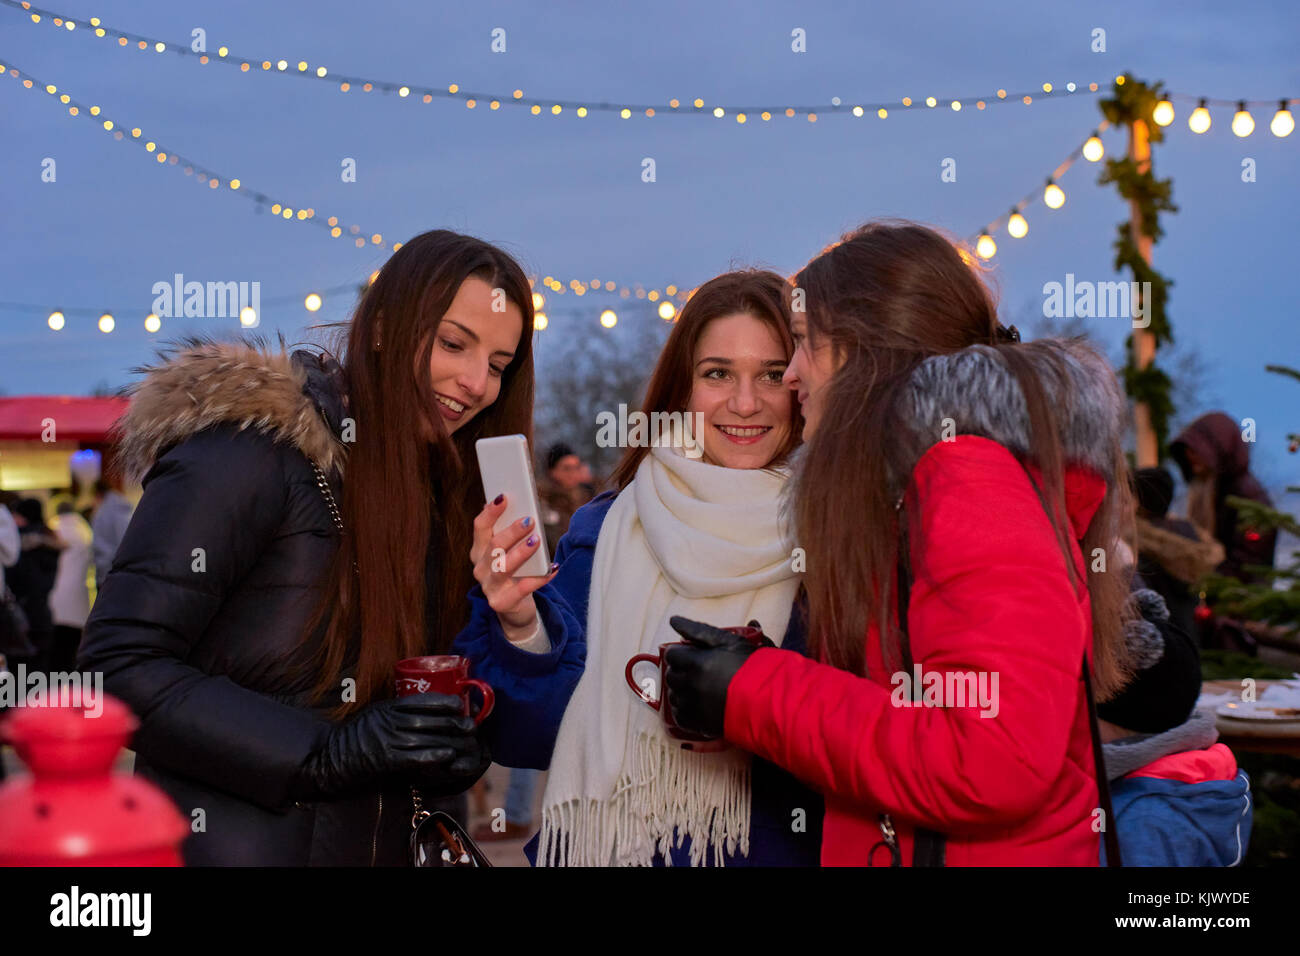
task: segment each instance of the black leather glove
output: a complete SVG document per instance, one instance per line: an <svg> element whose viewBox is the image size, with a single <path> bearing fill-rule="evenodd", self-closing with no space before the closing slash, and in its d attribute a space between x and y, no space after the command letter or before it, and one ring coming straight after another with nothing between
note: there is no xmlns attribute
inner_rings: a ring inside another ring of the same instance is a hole
<svg viewBox="0 0 1300 956"><path fill-rule="evenodd" d="M432 796L463 792L485 772L491 761L486 747L478 739L473 718L463 715L461 698L433 692L374 702L353 717L333 727L323 743L305 762L295 786L294 799L303 800L339 797L375 789L397 782L417 787Z"/></svg>
<svg viewBox="0 0 1300 956"><path fill-rule="evenodd" d="M666 700L675 721L683 730L714 737L723 737L727 690L732 679L753 652L762 647L774 647L774 643L764 635L760 644L750 641L741 636L701 622L675 616L668 621L674 630L689 642L689 646L672 646L666 653L667 666L665 670ZM749 626L758 627L758 621L751 621Z"/></svg>

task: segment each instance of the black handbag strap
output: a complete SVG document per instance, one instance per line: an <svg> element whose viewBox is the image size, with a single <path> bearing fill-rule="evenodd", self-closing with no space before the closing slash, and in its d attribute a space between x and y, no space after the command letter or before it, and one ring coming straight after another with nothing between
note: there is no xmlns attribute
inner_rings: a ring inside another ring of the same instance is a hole
<svg viewBox="0 0 1300 956"><path fill-rule="evenodd" d="M907 619L910 602L911 576L905 560L904 552L900 550L897 572L896 592L897 602L896 612L905 672L910 676L914 670ZM913 836L913 867L945 867L946 838L942 833L926 828L916 827ZM912 686L914 696L918 694L919 688Z"/></svg>
<svg viewBox="0 0 1300 956"><path fill-rule="evenodd" d="M1095 770L1099 797L1103 814L1103 839L1106 850L1106 866L1111 867L1122 867L1122 863L1108 777L1106 770L1095 702L1092 688L1091 669L1086 652L1083 656L1082 668L1088 711Z"/></svg>
<svg viewBox="0 0 1300 956"><path fill-rule="evenodd" d="M1093 694L1089 661L1084 651L1081 670L1087 705L1092 749L1099 797L1103 814L1103 839L1106 849L1106 866L1122 866L1108 778L1105 767L1095 702ZM901 548L897 568L897 620L905 672L910 676L914 670L907 619L910 602L911 575L905 560L905 551ZM913 866L945 866L946 837L942 833L919 827L914 831Z"/></svg>

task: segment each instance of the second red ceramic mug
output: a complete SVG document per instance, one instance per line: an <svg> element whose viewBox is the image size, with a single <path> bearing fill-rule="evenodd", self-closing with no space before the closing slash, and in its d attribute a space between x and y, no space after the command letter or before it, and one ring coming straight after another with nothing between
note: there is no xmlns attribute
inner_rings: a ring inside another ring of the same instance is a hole
<svg viewBox="0 0 1300 956"><path fill-rule="evenodd" d="M661 644L657 654L641 653L629 659L625 668L625 678L630 688L649 706L660 713L663 718L668 734L680 742L683 749L705 752L725 750L729 745L722 739L693 733L682 728L677 724L664 698L666 683L666 653L669 649L689 642L679 641ZM637 683L633 675L634 666L641 663L655 663L659 668L658 696L652 696L647 688ZM765 638L760 628L746 626L742 627L729 627L722 629L738 635L754 643L759 643Z"/></svg>

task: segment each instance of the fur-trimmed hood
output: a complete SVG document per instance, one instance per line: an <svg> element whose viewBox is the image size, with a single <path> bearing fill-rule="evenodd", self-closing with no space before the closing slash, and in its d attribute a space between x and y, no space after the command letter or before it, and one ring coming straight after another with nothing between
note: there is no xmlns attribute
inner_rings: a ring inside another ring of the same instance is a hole
<svg viewBox="0 0 1300 956"><path fill-rule="evenodd" d="M1150 557L1171 575L1186 584L1191 584L1213 571L1225 558L1225 548L1208 532L1197 527L1191 521L1168 521L1158 522L1139 517L1136 522L1138 550L1145 557ZM1175 529L1180 525L1196 537L1190 537Z"/></svg>
<svg viewBox="0 0 1300 956"><path fill-rule="evenodd" d="M256 428L278 441L290 443L327 472L343 468L347 450L339 437L347 405L341 370L332 358L301 349L289 355L282 336L277 351L259 336L225 341L202 337L186 337L159 350L159 363L132 369L145 378L124 390L131 403L116 426L122 472L129 482L138 482L166 449L213 425L224 423Z"/></svg>
<svg viewBox="0 0 1300 956"><path fill-rule="evenodd" d="M1028 360L1044 390L1060 436L1066 465L1083 467L1108 483L1114 480L1115 467L1121 453L1126 403L1115 372L1096 350L1081 339L1048 339L998 347L979 345L928 358L919 365L898 397L898 416L904 426L897 439L903 443L905 474L894 476L900 488L926 450L945 437L963 434L980 436L998 442L1023 461L1029 459L1031 432L1026 401L1016 376L1002 357L1004 349L1012 349ZM1100 497L1074 514L1086 525Z"/></svg>

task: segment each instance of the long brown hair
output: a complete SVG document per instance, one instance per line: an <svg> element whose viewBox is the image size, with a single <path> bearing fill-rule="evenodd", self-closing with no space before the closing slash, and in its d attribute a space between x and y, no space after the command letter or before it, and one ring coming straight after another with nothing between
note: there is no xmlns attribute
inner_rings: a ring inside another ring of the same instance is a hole
<svg viewBox="0 0 1300 956"><path fill-rule="evenodd" d="M647 414L684 411L688 405L693 387L696 346L707 325L715 319L739 313L756 318L774 331L788 360L794 354L785 280L774 272L755 269L743 269L722 274L701 285L684 305L661 352L646 389L641 411ZM648 447L629 447L611 475L610 483L621 491L632 481L642 460L649 451ZM791 402L790 436L768 467L782 463L799 443L803 424L797 402Z"/></svg>
<svg viewBox="0 0 1300 956"><path fill-rule="evenodd" d="M403 245L382 267L340 335L345 336L342 358L349 414L355 424L355 442L349 445L341 509L345 532L327 577L321 601L303 638L307 640L329 620L317 657L316 700L326 700L338 693L343 672L355 661L356 699L333 708L337 717L389 693L396 662L405 657L444 652L467 619L466 595L473 583L469 560L473 520L484 500L473 447L478 437L520 433L531 443L534 382L532 355L533 306L529 281L513 258L485 241L444 230L422 233ZM501 290L523 315L519 346L505 370L497 399L452 435L432 408L435 401L428 372L437 328L464 280L474 276ZM438 549L437 605L426 606L426 554L431 544ZM433 647L426 644L426 619L435 614Z"/></svg>
<svg viewBox="0 0 1300 956"><path fill-rule="evenodd" d="M923 360L979 344L994 346L1023 391L1029 418L1030 450L1025 463L1041 473L1038 489L1071 577L1076 574L1064 494L1064 456L1055 418L1028 350L1049 354L1044 347L1007 342L1000 334L995 301L969 253L932 229L906 221L871 221L822 251L792 279L796 294L803 293L810 344L829 343L841 364L823 390L821 424L808 441L791 493L795 521L807 558L806 586L811 623L810 647L839 668L865 673L865 635L873 622L880 636L883 661L898 661L900 638L894 619L893 577L908 524L917 527L916 517L896 510L899 477L905 483L917 450L898 436L905 433L898 405L906 383ZM1117 569L1093 572L1086 572L1093 622L1094 668L1098 698L1110 697L1128 677L1122 627L1128 616L1129 577ZM1127 468L1116 438L1105 497L1080 545L1085 555L1097 546L1111 554L1129 507ZM844 521L845 502L852 502L856 520Z"/></svg>

